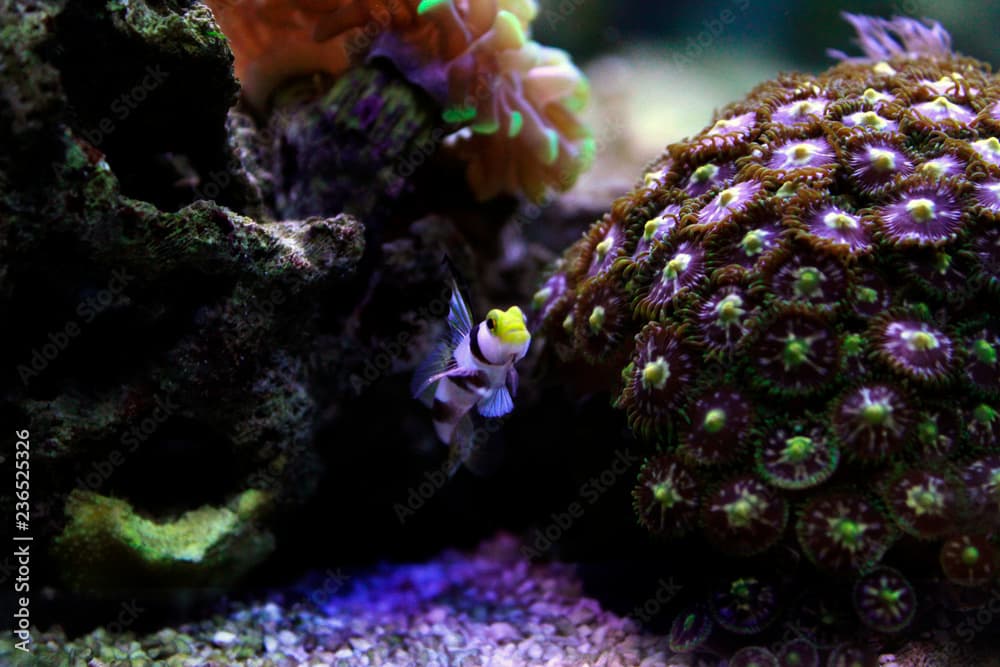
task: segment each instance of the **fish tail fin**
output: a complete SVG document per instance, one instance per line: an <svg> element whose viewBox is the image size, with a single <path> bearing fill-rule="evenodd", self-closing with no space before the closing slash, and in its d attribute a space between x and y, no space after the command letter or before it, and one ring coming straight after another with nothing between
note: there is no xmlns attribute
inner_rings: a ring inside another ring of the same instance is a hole
<svg viewBox="0 0 1000 667"><path fill-rule="evenodd" d="M472 453L474 442L474 433L473 422L467 413L458 423L452 434L450 441L450 446L448 464L449 476L453 476L462 465L463 463L467 463Z"/></svg>
<svg viewBox="0 0 1000 667"><path fill-rule="evenodd" d="M475 426L476 423L470 415L466 414L457 425L451 439L451 443L449 455L449 474L453 475L463 464L473 474L483 477L489 476L496 472L502 462L502 447L495 435L490 433L482 423L478 431Z"/></svg>

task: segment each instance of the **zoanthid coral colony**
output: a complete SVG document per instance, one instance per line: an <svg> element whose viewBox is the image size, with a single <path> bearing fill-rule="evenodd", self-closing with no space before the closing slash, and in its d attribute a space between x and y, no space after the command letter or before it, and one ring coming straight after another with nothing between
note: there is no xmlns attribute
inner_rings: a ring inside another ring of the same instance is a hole
<svg viewBox="0 0 1000 667"><path fill-rule="evenodd" d="M631 193L620 198L565 255L534 300L539 328L565 361L582 360L604 376L632 430L652 445L633 492L635 516L653 535L675 537L698 532L725 555L749 556L787 545L824 573L852 581L854 607L865 625L883 634L907 628L919 605L907 573L885 566L887 560L906 568L912 553L935 553L935 575L958 587L984 587L995 578L1000 534L1000 366L1000 83L984 63L954 54L940 24L850 16L866 57L848 58L821 75L786 74L755 88L746 99L723 108L710 126L694 137L668 147ZM745 603L739 620L709 604L715 625L752 633L774 616L776 589L745 583L725 595ZM675 623L676 644L688 651L704 639L707 619Z"/></svg>
<svg viewBox="0 0 1000 667"><path fill-rule="evenodd" d="M445 148L467 163L467 178L474 193L483 200L506 192L540 200L549 189L567 190L593 158L594 141L577 116L590 96L587 81L565 53L530 40L530 25L538 11L535 0L251 0L247 2L208 1L234 51L236 72L248 102L260 111L266 109L273 93L285 81L319 72L340 76L354 64L376 58L386 58L408 79L438 103L451 133L444 140Z"/></svg>

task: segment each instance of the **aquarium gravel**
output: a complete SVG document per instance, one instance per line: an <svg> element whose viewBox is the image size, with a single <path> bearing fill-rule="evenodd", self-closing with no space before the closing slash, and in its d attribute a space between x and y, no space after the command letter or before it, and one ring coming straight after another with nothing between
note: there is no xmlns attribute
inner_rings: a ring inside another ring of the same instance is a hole
<svg viewBox="0 0 1000 667"><path fill-rule="evenodd" d="M726 661L671 652L666 637L641 631L636 619L617 615L583 594L583 585L574 566L558 563L535 563L520 556L521 541L502 534L469 553L450 550L425 563L381 567L370 573L352 576L341 570L330 570L304 585L305 598L280 595L251 604L235 604L206 620L139 636L131 632L111 633L103 627L70 642L58 628L36 636L36 662L14 664L102 667L302 667L718 667ZM1000 667L1000 658L970 644L925 641L910 643L896 652L879 656L878 667ZM8 640L0 641L0 665L14 654Z"/></svg>
<svg viewBox="0 0 1000 667"><path fill-rule="evenodd" d="M513 667L522 665L616 667L665 667L685 662L671 662L665 639L641 632L636 622L602 609L598 602L582 595L581 584L570 565L531 563L518 555L519 542L509 537L498 537L471 554L450 551L425 564L382 568L363 578L343 577L337 572L315 590L328 592L297 603L264 602L236 607L224 615L138 638L129 633L112 636L101 628L72 642L53 632L38 637L38 647L61 647L61 655L52 664L114 665L188 667L207 665L232 665L288 667L302 665L409 667Z"/></svg>

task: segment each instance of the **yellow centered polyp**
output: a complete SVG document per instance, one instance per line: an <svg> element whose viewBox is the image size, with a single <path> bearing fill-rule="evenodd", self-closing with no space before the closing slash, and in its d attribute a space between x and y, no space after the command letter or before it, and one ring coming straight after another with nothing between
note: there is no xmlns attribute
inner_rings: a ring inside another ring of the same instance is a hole
<svg viewBox="0 0 1000 667"><path fill-rule="evenodd" d="M746 253L749 255L759 254L763 249L763 239L761 233L758 231L750 231L745 235L741 241L741 245Z"/></svg>
<svg viewBox="0 0 1000 667"><path fill-rule="evenodd" d="M795 146L791 153L794 160L798 162L806 161L818 151L817 147L816 147L811 144L803 143Z"/></svg>
<svg viewBox="0 0 1000 667"><path fill-rule="evenodd" d="M642 383L645 388L653 387L661 390L670 376L669 365L662 356L653 361L647 363L642 370Z"/></svg>
<svg viewBox="0 0 1000 667"><path fill-rule="evenodd" d="M964 548L961 555L961 559L964 565L971 566L977 564L980 559L980 551L975 547L970 545Z"/></svg>
<svg viewBox="0 0 1000 667"><path fill-rule="evenodd" d="M918 168L918 172L933 179L939 178L945 173L946 167L943 161L939 160L932 160L922 165Z"/></svg>
<svg viewBox="0 0 1000 667"><path fill-rule="evenodd" d="M884 423L890 412L889 408L885 404L876 403L867 405L862 409L861 414L864 421L871 425L880 425Z"/></svg>
<svg viewBox="0 0 1000 667"><path fill-rule="evenodd" d="M831 521L832 525L832 532L835 539L838 543L850 548L856 547L865 529L866 528L855 521L845 518L840 518Z"/></svg>
<svg viewBox="0 0 1000 667"><path fill-rule="evenodd" d="M663 222L662 218L653 218L645 223L643 236L646 241L651 241Z"/></svg>
<svg viewBox="0 0 1000 667"><path fill-rule="evenodd" d="M908 342L911 349L918 351L927 351L935 349L939 347L939 342L936 336L928 332L918 331L908 336Z"/></svg>
<svg viewBox="0 0 1000 667"><path fill-rule="evenodd" d="M653 492L654 498L664 507L669 508L676 504L681 498L672 485L666 482L662 482L655 486Z"/></svg>
<svg viewBox="0 0 1000 667"><path fill-rule="evenodd" d="M669 261L665 267L663 273L664 278L668 280L675 280L679 274L687 269L692 259L690 255L685 253L680 253Z"/></svg>
<svg viewBox="0 0 1000 667"><path fill-rule="evenodd" d="M726 421L726 413L721 409L716 408L709 411L706 415L703 424L706 431L710 433L716 433L724 428Z"/></svg>
<svg viewBox="0 0 1000 667"><path fill-rule="evenodd" d="M785 361L787 366L800 365L808 359L809 346L807 342L799 339L795 339L787 343L785 350Z"/></svg>
<svg viewBox="0 0 1000 667"><path fill-rule="evenodd" d="M802 270L798 276L797 285L799 291L804 294L809 294L817 289L822 281L822 275L816 268L807 267Z"/></svg>
<svg viewBox="0 0 1000 667"><path fill-rule="evenodd" d="M913 219L918 222L925 223L932 220L936 217L934 201L924 198L918 198L907 203L906 208Z"/></svg>
<svg viewBox="0 0 1000 667"><path fill-rule="evenodd" d="M863 92L862 96L867 103L872 104L884 100L888 98L888 96L869 87Z"/></svg>
<svg viewBox="0 0 1000 667"><path fill-rule="evenodd" d="M601 306L596 306L592 311L588 319L588 323L592 332L596 334L602 329L605 321L605 309Z"/></svg>
<svg viewBox="0 0 1000 667"><path fill-rule="evenodd" d="M860 125L874 129L881 129L885 127L886 121L874 112L865 112L859 116L858 123Z"/></svg>
<svg viewBox="0 0 1000 667"><path fill-rule="evenodd" d="M598 258L603 259L607 254L611 247L613 243L613 239L609 237L600 242L595 248Z"/></svg>
<svg viewBox="0 0 1000 667"><path fill-rule="evenodd" d="M827 227L840 230L855 229L859 226L856 219L843 213L836 212L832 212L824 216L824 223Z"/></svg>
<svg viewBox="0 0 1000 667"><path fill-rule="evenodd" d="M692 180L699 183L703 183L711 179L718 173L719 169L718 167L712 164L706 164L697 168L692 175Z"/></svg>
<svg viewBox="0 0 1000 667"><path fill-rule="evenodd" d="M812 439L805 436L796 436L786 440L786 448L784 452L789 460L794 462L801 461L807 457L813 451Z"/></svg>
<svg viewBox="0 0 1000 667"><path fill-rule="evenodd" d="M896 167L896 161L894 152L882 149L870 149L869 154L871 166L878 171L893 171Z"/></svg>
<svg viewBox="0 0 1000 667"><path fill-rule="evenodd" d="M717 307L718 319L722 324L730 324L736 322L744 313L742 299L737 295L733 294L727 296L721 301Z"/></svg>
<svg viewBox="0 0 1000 667"><path fill-rule="evenodd" d="M547 287L537 291L533 296L532 301L532 307L537 310L541 308L548 300L552 294L552 289Z"/></svg>

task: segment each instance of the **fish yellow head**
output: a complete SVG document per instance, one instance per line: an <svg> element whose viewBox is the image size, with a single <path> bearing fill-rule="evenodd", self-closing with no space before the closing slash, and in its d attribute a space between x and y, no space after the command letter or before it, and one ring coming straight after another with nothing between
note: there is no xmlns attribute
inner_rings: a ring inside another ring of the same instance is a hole
<svg viewBox="0 0 1000 667"><path fill-rule="evenodd" d="M530 334L527 329L525 316L518 306L513 306L505 311L494 309L487 314L486 325L491 334L497 338L501 344L514 346L526 344L530 340Z"/></svg>

